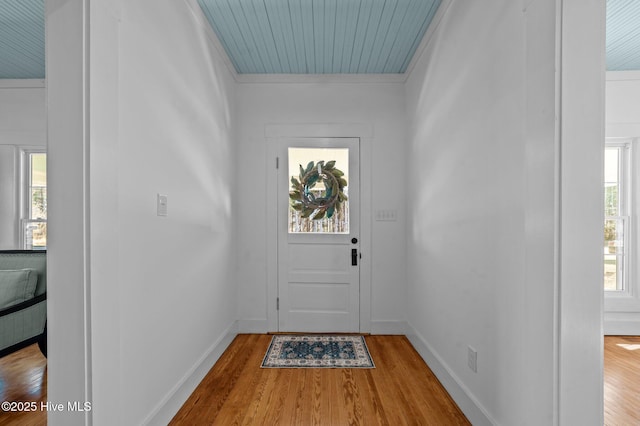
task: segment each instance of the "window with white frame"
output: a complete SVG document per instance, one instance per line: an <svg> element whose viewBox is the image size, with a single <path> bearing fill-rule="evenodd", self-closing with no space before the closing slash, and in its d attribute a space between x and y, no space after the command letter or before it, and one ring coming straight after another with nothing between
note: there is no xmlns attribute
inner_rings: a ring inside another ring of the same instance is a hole
<svg viewBox="0 0 640 426"><path fill-rule="evenodd" d="M604 228L604 290L609 291L623 292L628 290L629 280L629 261L631 201L631 141L609 141L605 144L604 163L604 215L605 219Z"/></svg>
<svg viewBox="0 0 640 426"><path fill-rule="evenodd" d="M41 250L46 249L47 245L47 167L46 152L43 150L24 150L22 153L22 175L21 232L22 248L28 250Z"/></svg>

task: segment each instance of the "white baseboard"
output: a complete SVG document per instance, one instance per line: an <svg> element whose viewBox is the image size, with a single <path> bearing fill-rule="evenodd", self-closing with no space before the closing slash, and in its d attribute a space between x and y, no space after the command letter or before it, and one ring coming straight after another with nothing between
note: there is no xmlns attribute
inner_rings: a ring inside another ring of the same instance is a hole
<svg viewBox="0 0 640 426"><path fill-rule="evenodd" d="M640 313L605 313L604 318L604 335L628 335L635 336L640 335Z"/></svg>
<svg viewBox="0 0 640 426"><path fill-rule="evenodd" d="M217 361L238 333L237 331L238 325L235 320L211 346L207 352L199 360L171 390L142 422L143 425L166 425L174 416Z"/></svg>
<svg viewBox="0 0 640 426"><path fill-rule="evenodd" d="M371 334L378 335L404 335L407 331L407 325L406 321L371 321ZM265 319L241 319L237 321L238 325L238 333L264 334L269 332L268 325L268 321Z"/></svg>
<svg viewBox="0 0 640 426"><path fill-rule="evenodd" d="M406 321L381 321L371 320L371 335L403 335L407 334L408 326Z"/></svg>
<svg viewBox="0 0 640 426"><path fill-rule="evenodd" d="M488 414L481 404L476 400L468 389L456 376L426 341L411 324L407 324L407 336L414 347L424 360L471 423L475 426L489 426L497 424Z"/></svg>
<svg viewBox="0 0 640 426"><path fill-rule="evenodd" d="M268 327L268 321L265 319L241 319L237 321L238 323L238 333L255 334L264 334L269 332Z"/></svg>

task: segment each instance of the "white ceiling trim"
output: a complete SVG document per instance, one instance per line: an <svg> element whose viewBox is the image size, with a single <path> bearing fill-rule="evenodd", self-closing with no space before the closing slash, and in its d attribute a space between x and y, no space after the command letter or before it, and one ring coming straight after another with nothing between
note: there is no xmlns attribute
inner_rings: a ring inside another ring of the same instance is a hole
<svg viewBox="0 0 640 426"><path fill-rule="evenodd" d="M606 81L628 81L633 80L635 81L640 80L640 71L634 70L628 71L606 71Z"/></svg>
<svg viewBox="0 0 640 426"><path fill-rule="evenodd" d="M405 74L236 74L236 82L243 84L259 84L263 83L278 84L322 83L345 84L395 83L403 83L407 80Z"/></svg>
<svg viewBox="0 0 640 426"><path fill-rule="evenodd" d="M0 79L0 89L17 88L45 88L45 79Z"/></svg>

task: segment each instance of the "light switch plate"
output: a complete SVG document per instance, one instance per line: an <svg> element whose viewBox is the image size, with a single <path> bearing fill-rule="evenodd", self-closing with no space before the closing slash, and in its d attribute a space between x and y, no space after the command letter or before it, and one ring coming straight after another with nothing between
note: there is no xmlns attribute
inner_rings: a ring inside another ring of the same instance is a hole
<svg viewBox="0 0 640 426"><path fill-rule="evenodd" d="M375 220L378 221L384 221L393 222L397 221L397 210L393 209L386 209L382 210L376 210L375 213Z"/></svg>
<svg viewBox="0 0 640 426"><path fill-rule="evenodd" d="M469 346L468 347L468 365L469 369L475 373L477 373L477 352L473 347Z"/></svg>
<svg viewBox="0 0 640 426"><path fill-rule="evenodd" d="M168 216L168 196L157 193L157 216Z"/></svg>

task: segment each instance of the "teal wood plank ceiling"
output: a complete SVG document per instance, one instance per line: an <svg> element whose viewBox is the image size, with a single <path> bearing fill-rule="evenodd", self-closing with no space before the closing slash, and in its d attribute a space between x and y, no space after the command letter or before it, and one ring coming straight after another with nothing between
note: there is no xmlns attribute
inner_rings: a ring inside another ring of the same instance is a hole
<svg viewBox="0 0 640 426"><path fill-rule="evenodd" d="M640 70L640 0L607 0L606 56L607 70L612 71L635 70Z"/></svg>
<svg viewBox="0 0 640 426"><path fill-rule="evenodd" d="M197 0L238 73L316 74L357 73L404 73L442 0ZM0 0L0 79L45 79L44 0ZM612 71L640 70L640 0L607 0L607 69Z"/></svg>
<svg viewBox="0 0 640 426"><path fill-rule="evenodd" d="M435 14L442 0L198 0L200 6L234 66L238 74L345 74L352 73L371 74L404 73Z"/></svg>
<svg viewBox="0 0 640 426"><path fill-rule="evenodd" d="M0 79L43 79L45 75L45 47L44 14L44 0L0 0Z"/></svg>

